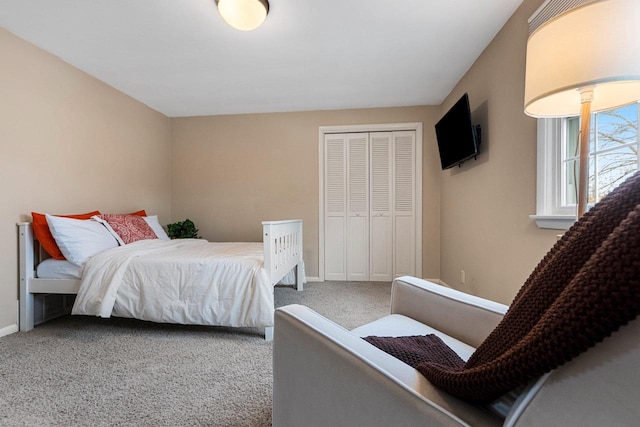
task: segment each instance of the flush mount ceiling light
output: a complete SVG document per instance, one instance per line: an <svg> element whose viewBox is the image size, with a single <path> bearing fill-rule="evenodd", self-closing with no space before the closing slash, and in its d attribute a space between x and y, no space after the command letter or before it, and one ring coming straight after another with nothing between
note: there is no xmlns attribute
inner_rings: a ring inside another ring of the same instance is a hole
<svg viewBox="0 0 640 427"><path fill-rule="evenodd" d="M220 15L230 26L236 29L244 31L250 31L259 27L265 20L269 10L269 4L267 0L216 0Z"/></svg>

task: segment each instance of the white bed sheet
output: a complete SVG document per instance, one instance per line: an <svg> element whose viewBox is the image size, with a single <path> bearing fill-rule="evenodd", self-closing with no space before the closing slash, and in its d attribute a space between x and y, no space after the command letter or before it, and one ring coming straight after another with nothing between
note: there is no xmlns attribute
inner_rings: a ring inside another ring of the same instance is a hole
<svg viewBox="0 0 640 427"><path fill-rule="evenodd" d="M65 279L78 280L82 279L83 267L73 264L66 260L60 260L49 258L37 264L36 271L37 278L52 279ZM292 285L296 284L295 270L290 270L283 278L278 284ZM301 279L302 283L306 283L306 279L304 267L304 262L302 262L300 268Z"/></svg>
<svg viewBox="0 0 640 427"><path fill-rule="evenodd" d="M37 278L54 279L73 279L77 280L82 278L83 267L73 264L66 260L60 260L49 258L39 263L36 269Z"/></svg>
<svg viewBox="0 0 640 427"><path fill-rule="evenodd" d="M71 314L128 317L163 323L260 327L273 326L273 287L263 266L263 243L213 243L198 239L167 240L145 240L105 251L92 257L85 266L82 282Z"/></svg>

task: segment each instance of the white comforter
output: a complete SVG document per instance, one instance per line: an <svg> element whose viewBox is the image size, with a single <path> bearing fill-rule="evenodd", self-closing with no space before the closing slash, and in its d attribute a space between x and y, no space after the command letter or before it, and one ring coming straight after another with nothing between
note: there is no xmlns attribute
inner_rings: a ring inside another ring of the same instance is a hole
<svg viewBox="0 0 640 427"><path fill-rule="evenodd" d="M273 287L263 266L263 243L213 243L197 239L167 241L161 240L145 240L105 251L96 255L87 262L72 314L127 317L163 323L233 326L250 326L259 327L272 326L274 308Z"/></svg>

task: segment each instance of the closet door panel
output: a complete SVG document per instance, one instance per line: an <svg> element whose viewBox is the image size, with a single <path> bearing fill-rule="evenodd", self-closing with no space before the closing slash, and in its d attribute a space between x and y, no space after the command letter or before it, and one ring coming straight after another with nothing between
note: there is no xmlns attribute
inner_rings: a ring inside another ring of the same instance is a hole
<svg viewBox="0 0 640 427"><path fill-rule="evenodd" d="M346 237L345 233L346 229L346 222L344 217L327 216L325 222L325 280L333 280L342 281L346 280Z"/></svg>
<svg viewBox="0 0 640 427"><path fill-rule="evenodd" d="M370 260L371 264L370 271L370 281L392 281L392 238L391 221L389 217L373 216L371 219L371 255Z"/></svg>
<svg viewBox="0 0 640 427"><path fill-rule="evenodd" d="M393 277L392 270L392 257L393 253L392 236L392 213L391 209L392 201L391 197L392 193L392 132L378 132L370 134L370 180L371 184L370 225L370 281L391 281Z"/></svg>
<svg viewBox="0 0 640 427"><path fill-rule="evenodd" d="M394 211L395 215L405 216L414 215L415 209L415 132L394 132Z"/></svg>
<svg viewBox="0 0 640 427"><path fill-rule="evenodd" d="M415 222L413 217L409 216L402 216L395 219L394 235L395 245L395 261L394 278L406 275L415 275L415 246L416 242L415 235Z"/></svg>
<svg viewBox="0 0 640 427"><path fill-rule="evenodd" d="M347 240L347 280L358 281L369 281L369 170L368 166L369 136L368 132L360 134L348 134L347 139Z"/></svg>
<svg viewBox="0 0 640 427"><path fill-rule="evenodd" d="M347 280L352 281L369 281L369 265L368 252L369 238L368 221L366 217L349 217L348 233L347 264Z"/></svg>
<svg viewBox="0 0 640 427"><path fill-rule="evenodd" d="M346 239L347 235L346 200L346 138L344 134L325 136L325 200L325 276L326 280L346 280Z"/></svg>

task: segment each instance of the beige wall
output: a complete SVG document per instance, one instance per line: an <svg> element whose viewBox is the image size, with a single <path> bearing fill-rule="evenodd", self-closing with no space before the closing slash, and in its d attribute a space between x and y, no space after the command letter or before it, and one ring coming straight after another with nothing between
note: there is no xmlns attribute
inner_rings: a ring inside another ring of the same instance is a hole
<svg viewBox="0 0 640 427"><path fill-rule="evenodd" d="M536 134L535 121L522 113L527 19L543 0L526 0L441 106L218 116L169 119L4 30L0 30L0 186L4 200L0 208L0 310L0 331L16 323L17 266L15 221L28 220L30 211L73 213L98 209L111 212L125 212L142 208L159 215L162 224L191 217L204 237L211 240L260 240L262 219L303 218L307 276L318 277L318 130L319 126L423 122L423 277L440 278L454 287L508 304L535 265L555 241L556 231L538 229L528 215L535 212ZM480 159L448 171L440 171L433 124L465 92L469 92L474 119L484 127ZM460 270L466 271L466 284L460 283Z"/></svg>
<svg viewBox="0 0 640 427"><path fill-rule="evenodd" d="M142 208L159 215L163 224L170 220L170 120L166 117L8 32L0 28L0 176L0 193L2 197L0 208L0 331L17 323L16 312L18 295L16 222L31 219L30 212L76 213L99 209L105 212L126 212Z"/></svg>
<svg viewBox="0 0 640 427"><path fill-rule="evenodd" d="M318 219L319 215L318 150L319 126L420 122L424 123L423 152L423 276L439 278L439 198L440 176L433 124L439 112L439 107L407 107L374 109L218 116L208 117L176 118L172 120L172 215L174 220L193 219L205 238L217 241L239 240L254 241L261 239L261 221L294 218L302 218L304 222L304 256L307 276L318 277Z"/></svg>
<svg viewBox="0 0 640 427"><path fill-rule="evenodd" d="M526 46L528 31L527 19L541 4L543 0L526 0L515 13L444 102L441 115L465 92L469 92L473 121L481 124L483 129L481 153L477 161L469 161L460 168L444 171L442 177L441 222L441 279L451 286L505 303L510 303L515 294L538 262L555 241L556 231L539 229L528 215L535 214L536 200L536 121L523 113ZM466 284L461 283L461 269L466 272Z"/></svg>

